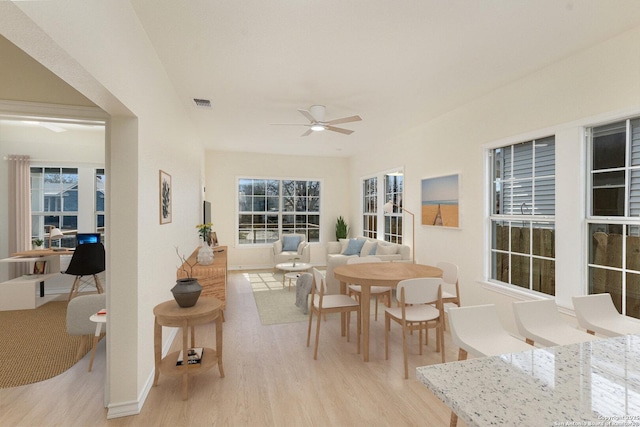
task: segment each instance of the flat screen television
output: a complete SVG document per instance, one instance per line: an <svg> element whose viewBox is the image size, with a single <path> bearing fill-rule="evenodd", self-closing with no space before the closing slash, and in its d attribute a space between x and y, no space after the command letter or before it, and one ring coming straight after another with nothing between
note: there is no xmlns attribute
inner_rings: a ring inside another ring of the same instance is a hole
<svg viewBox="0 0 640 427"><path fill-rule="evenodd" d="M211 223L211 202L205 201L203 203L203 224Z"/></svg>
<svg viewBox="0 0 640 427"><path fill-rule="evenodd" d="M87 243L99 243L100 241L100 233L79 233L76 235L77 245L79 245Z"/></svg>

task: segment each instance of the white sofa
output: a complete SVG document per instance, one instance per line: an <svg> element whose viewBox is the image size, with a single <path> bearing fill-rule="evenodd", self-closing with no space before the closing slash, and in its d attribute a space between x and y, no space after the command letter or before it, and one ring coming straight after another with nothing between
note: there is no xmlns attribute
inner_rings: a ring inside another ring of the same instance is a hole
<svg viewBox="0 0 640 427"><path fill-rule="evenodd" d="M303 234L284 234L280 239L273 243L274 266L280 263L291 262L295 257L297 262L306 263L310 263L310 248L309 244L306 240L306 236ZM293 238L297 237L299 240L295 248L291 247L285 247L287 243L285 239Z"/></svg>
<svg viewBox="0 0 640 427"><path fill-rule="evenodd" d="M329 242L327 246L326 275L327 294L338 294L340 291L339 282L335 277L333 273L334 268L341 265L345 265L350 257L374 255L383 261L404 262L411 262L411 250L409 246L392 243L370 238L360 237L352 239L342 239L338 242ZM350 240L359 240L358 244L349 248ZM360 251L354 254L354 252L361 243L362 245Z"/></svg>

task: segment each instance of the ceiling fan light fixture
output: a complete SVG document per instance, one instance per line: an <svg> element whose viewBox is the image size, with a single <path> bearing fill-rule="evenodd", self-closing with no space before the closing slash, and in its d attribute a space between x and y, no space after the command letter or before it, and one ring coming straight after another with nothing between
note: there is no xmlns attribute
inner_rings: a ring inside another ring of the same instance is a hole
<svg viewBox="0 0 640 427"><path fill-rule="evenodd" d="M322 131L326 130L326 127L324 125L320 124L314 124L311 126L311 130L314 131Z"/></svg>

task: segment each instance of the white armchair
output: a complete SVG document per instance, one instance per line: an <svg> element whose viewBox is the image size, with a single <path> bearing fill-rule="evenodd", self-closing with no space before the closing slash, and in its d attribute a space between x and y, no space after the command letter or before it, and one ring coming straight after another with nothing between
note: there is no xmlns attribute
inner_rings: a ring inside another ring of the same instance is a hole
<svg viewBox="0 0 640 427"><path fill-rule="evenodd" d="M280 239L273 243L274 265L280 263L289 262L296 258L298 262L309 263L310 261L310 247L304 234L284 234Z"/></svg>

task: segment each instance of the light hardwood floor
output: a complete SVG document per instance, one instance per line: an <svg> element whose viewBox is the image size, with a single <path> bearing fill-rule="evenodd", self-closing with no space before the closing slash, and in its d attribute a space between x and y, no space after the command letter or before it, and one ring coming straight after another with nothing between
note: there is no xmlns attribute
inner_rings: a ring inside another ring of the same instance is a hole
<svg viewBox="0 0 640 427"><path fill-rule="evenodd" d="M0 389L0 426L107 426L111 427L146 426L445 426L449 424L450 410L415 378L415 367L439 362L440 356L435 350L435 335L431 334L429 344L419 356L417 348L417 335L411 336L409 357L410 379L404 380L400 328L392 324L392 338L389 361L384 360L384 316L376 322L371 322L371 362L364 363L354 341L348 343L339 333L339 318L331 317L322 324L318 360L313 360L313 331L311 348L306 347L307 322L266 326L261 325L248 281L238 271L229 274L227 306L224 327L224 360L225 378L220 378L217 368L190 379L188 401L181 401L181 379L160 375L159 386L152 388L140 415L107 420L103 400L103 377L105 369L104 339L99 345L92 372L87 372L89 355L62 375L40 383L9 389ZM196 330L197 343L214 347L213 325L205 325ZM449 334L445 332L446 360L457 360L457 348L452 345ZM177 349L181 341L179 332L172 349ZM355 337L355 325L352 319L352 337ZM292 304L296 297L292 289Z"/></svg>

